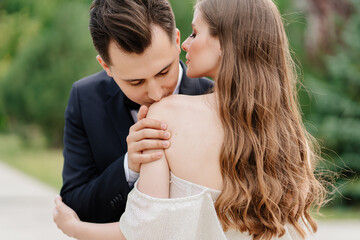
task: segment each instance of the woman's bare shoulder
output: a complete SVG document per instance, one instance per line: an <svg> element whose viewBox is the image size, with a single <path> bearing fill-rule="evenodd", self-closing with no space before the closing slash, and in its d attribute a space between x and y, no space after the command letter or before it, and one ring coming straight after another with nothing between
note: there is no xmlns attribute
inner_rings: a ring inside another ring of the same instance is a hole
<svg viewBox="0 0 360 240"><path fill-rule="evenodd" d="M197 104L196 102L200 100L199 96L192 96L182 95L176 94L178 95L172 95L162 99L162 100L158 102L151 105L147 116L155 119L164 120L168 120L172 119L177 116L184 114L184 113L188 108Z"/></svg>

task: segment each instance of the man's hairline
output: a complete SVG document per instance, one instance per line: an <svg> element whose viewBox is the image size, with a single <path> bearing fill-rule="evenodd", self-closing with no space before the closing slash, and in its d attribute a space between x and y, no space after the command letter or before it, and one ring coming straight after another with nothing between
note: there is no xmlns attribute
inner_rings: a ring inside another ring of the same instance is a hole
<svg viewBox="0 0 360 240"><path fill-rule="evenodd" d="M146 47L142 53L138 54L134 52L130 52L125 50L124 49L114 38L110 38L109 41L107 48L108 62L105 61L103 57L99 54L104 61L108 66L110 68L112 65L112 63L109 50L110 48L110 44L113 42L119 50L127 54L131 54L133 53L137 55L141 55L145 53L147 49L149 49L150 48L152 44L153 34L153 30L151 32L151 38L150 45ZM165 31L163 27L160 26L160 24L152 23L151 22L150 27L153 29L153 27L158 26L161 30L165 32L167 37L168 37L170 42L175 45L176 45L176 33L178 29L175 26L174 28L172 36L172 38L171 40L169 34Z"/></svg>

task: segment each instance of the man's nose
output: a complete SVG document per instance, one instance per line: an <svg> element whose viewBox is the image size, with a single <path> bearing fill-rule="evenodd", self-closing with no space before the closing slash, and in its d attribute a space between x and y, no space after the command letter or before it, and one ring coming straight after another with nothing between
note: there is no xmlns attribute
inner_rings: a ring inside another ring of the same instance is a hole
<svg viewBox="0 0 360 240"><path fill-rule="evenodd" d="M149 98L156 102L160 101L162 99L163 95L163 90L160 84L154 79L149 81L148 90L148 94Z"/></svg>

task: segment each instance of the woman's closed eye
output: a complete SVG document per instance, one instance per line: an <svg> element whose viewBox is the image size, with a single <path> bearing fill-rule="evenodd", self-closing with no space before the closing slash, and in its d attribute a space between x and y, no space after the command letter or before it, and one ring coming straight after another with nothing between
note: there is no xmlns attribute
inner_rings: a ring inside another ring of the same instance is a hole
<svg viewBox="0 0 360 240"><path fill-rule="evenodd" d="M196 35L193 31L192 35L191 33L189 37L191 38L195 38L196 36Z"/></svg>

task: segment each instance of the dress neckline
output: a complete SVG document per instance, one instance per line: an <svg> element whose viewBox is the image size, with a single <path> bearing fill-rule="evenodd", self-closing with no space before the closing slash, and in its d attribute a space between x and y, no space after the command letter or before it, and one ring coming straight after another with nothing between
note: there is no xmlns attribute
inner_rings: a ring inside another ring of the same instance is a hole
<svg viewBox="0 0 360 240"><path fill-rule="evenodd" d="M176 176L177 175L174 175L170 170L171 179L176 179L176 180L184 183L188 185L192 185L195 186L204 190L208 190L215 193L219 194L222 192L219 190L211 188L198 184L191 182Z"/></svg>

